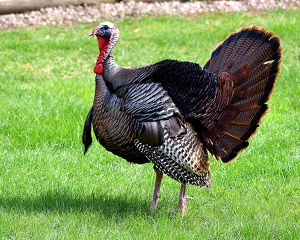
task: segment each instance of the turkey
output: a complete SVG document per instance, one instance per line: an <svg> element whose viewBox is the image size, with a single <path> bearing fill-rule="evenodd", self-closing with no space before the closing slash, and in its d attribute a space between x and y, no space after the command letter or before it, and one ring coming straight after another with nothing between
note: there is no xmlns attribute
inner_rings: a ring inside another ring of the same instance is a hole
<svg viewBox="0 0 300 240"><path fill-rule="evenodd" d="M247 147L249 139L255 132L268 107L266 103L269 99L273 90L276 79L279 73L282 51L278 37L262 28L254 26L243 28L231 34L212 52L211 56L202 69L197 63L166 60L150 65L138 68L124 68L117 65L112 54L113 47L117 44L120 34L116 25L109 22L102 22L89 35L97 37L100 52L94 70L96 74L96 88L93 106L87 115L82 138L86 153L92 142L91 132L92 126L97 139L104 148L130 162L140 164L152 162L156 173L156 179L151 208L155 210L157 206L163 173L178 181L182 184L179 198L179 207L184 214L186 206L186 185L190 184L202 187L211 187L208 151L217 159L221 159L225 163L232 161L238 153Z"/></svg>

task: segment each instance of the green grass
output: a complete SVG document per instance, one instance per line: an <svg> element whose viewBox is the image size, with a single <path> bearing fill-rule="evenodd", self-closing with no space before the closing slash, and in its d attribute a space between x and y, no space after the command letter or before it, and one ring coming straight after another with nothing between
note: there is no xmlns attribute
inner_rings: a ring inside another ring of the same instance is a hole
<svg viewBox="0 0 300 240"><path fill-rule="evenodd" d="M107 152L95 142L85 157L81 143L82 127L87 113L92 104L94 91L94 79L93 68L98 52L96 40L87 36L96 24L79 24L72 27L46 27L8 30L0 33L0 101L0 235L2 239L298 239L300 235L300 161L299 140L300 52L299 11L277 11L256 13L205 14L195 18L171 17L128 19L116 22L121 32L121 40L113 51L119 65L137 67L167 58L199 62L203 65L218 42L222 41L227 35L243 26L255 24L272 30L281 37L284 52L280 75L272 98L269 103L270 109L248 149L241 153L235 161L226 165L212 159L212 189L202 189L189 185L187 192L196 199L188 203L188 210L183 218L177 211L177 201L180 184L167 177L163 179L159 208L153 213L149 210L155 176L151 164L141 165L131 165Z"/></svg>

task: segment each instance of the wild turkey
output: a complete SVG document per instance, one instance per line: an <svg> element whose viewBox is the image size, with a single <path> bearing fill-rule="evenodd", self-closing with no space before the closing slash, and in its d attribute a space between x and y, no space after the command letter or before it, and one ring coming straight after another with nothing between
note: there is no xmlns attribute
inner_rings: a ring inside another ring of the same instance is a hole
<svg viewBox="0 0 300 240"><path fill-rule="evenodd" d="M153 162L156 175L156 182L151 206L156 209L163 173L182 183L179 200L179 206L184 213L186 205L185 200L186 184L191 184L203 187L211 187L207 148L217 159L221 159L225 163L233 160L239 152L248 146L248 141L255 132L268 107L266 103L270 97L273 90L275 81L279 73L282 50L280 44L280 39L264 29L253 26L241 29L231 34L221 43L215 49L203 69L196 63L167 60L139 68L122 68L115 63L111 51L118 41L120 33L116 25L109 22L103 22L93 30L90 35L97 36L100 53L94 68L96 75L96 89L94 103L86 119L83 135L85 154L92 142L91 129L92 124L97 139L105 149L131 162L140 164L149 162Z"/></svg>

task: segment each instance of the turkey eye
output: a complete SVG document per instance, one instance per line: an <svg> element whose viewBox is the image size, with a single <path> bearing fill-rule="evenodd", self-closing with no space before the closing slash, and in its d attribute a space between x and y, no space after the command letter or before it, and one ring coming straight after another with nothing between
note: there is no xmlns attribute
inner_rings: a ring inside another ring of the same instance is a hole
<svg viewBox="0 0 300 240"><path fill-rule="evenodd" d="M106 37L110 36L111 32L111 28L108 27L110 26L104 25L103 25L100 30L101 30L101 35L104 36L108 36Z"/></svg>

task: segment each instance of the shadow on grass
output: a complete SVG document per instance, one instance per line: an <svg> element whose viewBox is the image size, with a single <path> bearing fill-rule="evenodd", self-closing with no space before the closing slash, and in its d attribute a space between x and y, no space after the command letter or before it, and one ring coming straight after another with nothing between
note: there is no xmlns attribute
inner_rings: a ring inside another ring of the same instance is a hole
<svg viewBox="0 0 300 240"><path fill-rule="evenodd" d="M119 195L121 196L98 195L96 196L92 194L88 195L73 196L70 194L55 192L48 192L35 197L27 196L12 196L0 197L0 209L9 212L26 212L24 213L41 212L73 213L78 212L82 213L95 212L104 215L104 216L113 218L118 214L118 218L122 217L126 218L130 215L140 215L142 214L151 215L150 206L150 198L148 203L139 199L135 199L129 196Z"/></svg>

